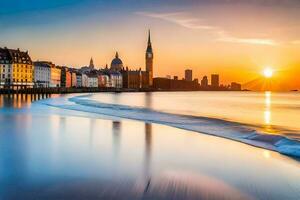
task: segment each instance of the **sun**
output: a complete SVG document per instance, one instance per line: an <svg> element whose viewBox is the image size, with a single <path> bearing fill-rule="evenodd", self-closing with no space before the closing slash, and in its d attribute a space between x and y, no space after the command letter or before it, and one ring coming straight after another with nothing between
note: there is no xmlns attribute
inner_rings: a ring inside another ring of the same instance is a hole
<svg viewBox="0 0 300 200"><path fill-rule="evenodd" d="M273 75L273 69L268 67L269 68L265 68L263 72L264 77L269 78L271 78Z"/></svg>

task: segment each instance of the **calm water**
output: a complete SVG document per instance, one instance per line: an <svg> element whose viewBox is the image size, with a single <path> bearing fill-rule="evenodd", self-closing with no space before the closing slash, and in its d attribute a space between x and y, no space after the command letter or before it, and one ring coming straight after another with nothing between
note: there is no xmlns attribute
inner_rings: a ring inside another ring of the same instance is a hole
<svg viewBox="0 0 300 200"><path fill-rule="evenodd" d="M31 104L31 100L39 98L26 96L11 98L0 96L1 101L0 118L0 199L121 199L292 199L300 199L300 165L298 161L275 152L216 137L166 126L83 112L61 109L45 105L38 102ZM148 94L96 94L95 98L116 103L124 103L131 104L136 101L140 107L144 105L159 109L156 104L164 99L166 104L167 99L162 93L151 94L151 101ZM170 110L171 106L160 109ZM185 95L190 93L182 93L177 95ZM170 100L175 101L174 95ZM182 107L176 109L184 110Z"/></svg>
<svg viewBox="0 0 300 200"><path fill-rule="evenodd" d="M158 92L156 93L131 93L109 94L100 93L92 95L90 98L100 102L133 106L145 107L156 110L170 113L190 115L193 116L203 116L226 120L235 122L239 122L262 127L264 131L269 133L286 135L292 138L300 139L300 124L299 120L300 112L300 93L298 92L282 93L260 92L171 92L167 93L163 92Z"/></svg>

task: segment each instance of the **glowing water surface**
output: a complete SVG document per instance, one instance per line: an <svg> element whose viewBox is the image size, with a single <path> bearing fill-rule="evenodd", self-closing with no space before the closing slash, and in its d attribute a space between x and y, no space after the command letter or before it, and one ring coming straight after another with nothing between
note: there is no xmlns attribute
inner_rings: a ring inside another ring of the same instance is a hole
<svg viewBox="0 0 300 200"><path fill-rule="evenodd" d="M229 140L170 127L99 115L50 107L39 103L30 104L32 97L22 97L22 103L9 103L15 99L2 98L3 106L0 110L0 199L127 199L294 199L300 199L300 165L298 161L271 151L265 150ZM123 95L115 95L116 100Z"/></svg>

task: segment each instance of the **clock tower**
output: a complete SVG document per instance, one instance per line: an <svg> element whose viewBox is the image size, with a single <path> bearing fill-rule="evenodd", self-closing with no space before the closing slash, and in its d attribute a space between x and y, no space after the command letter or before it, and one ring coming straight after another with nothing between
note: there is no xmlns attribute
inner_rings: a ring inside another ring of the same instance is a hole
<svg viewBox="0 0 300 200"><path fill-rule="evenodd" d="M149 29L148 38L148 43L146 53L146 72L148 72L149 80L149 86L152 87L153 85L153 53L151 41L150 31Z"/></svg>

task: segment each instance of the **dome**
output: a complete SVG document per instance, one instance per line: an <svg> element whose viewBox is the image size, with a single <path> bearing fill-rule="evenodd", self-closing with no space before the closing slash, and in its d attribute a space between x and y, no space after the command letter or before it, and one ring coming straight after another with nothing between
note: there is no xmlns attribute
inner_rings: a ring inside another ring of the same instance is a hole
<svg viewBox="0 0 300 200"><path fill-rule="evenodd" d="M118 52L116 52L116 55L114 59L113 59L111 63L111 67L110 69L114 71L121 71L123 67L123 63L121 59L119 57Z"/></svg>

